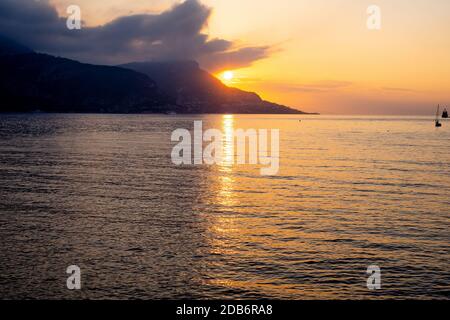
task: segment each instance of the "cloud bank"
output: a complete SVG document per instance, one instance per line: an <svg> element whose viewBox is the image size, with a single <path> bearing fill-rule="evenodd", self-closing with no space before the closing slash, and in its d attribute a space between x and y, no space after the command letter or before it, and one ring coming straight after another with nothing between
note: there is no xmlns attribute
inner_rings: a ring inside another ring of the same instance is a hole
<svg viewBox="0 0 450 320"><path fill-rule="evenodd" d="M60 17L54 7L46 0L0 0L0 33L26 45L35 50L79 60L85 62L105 64L118 64L135 61L197 60L204 67L211 71L249 66L255 61L268 57L272 51L270 46L260 46L236 48L234 41L216 38L211 40L203 31L211 14L211 9L203 5L197 0L188 0L170 9L159 14L140 14L120 17L102 26L90 27L84 27L80 30L69 30L66 26L66 17Z"/></svg>

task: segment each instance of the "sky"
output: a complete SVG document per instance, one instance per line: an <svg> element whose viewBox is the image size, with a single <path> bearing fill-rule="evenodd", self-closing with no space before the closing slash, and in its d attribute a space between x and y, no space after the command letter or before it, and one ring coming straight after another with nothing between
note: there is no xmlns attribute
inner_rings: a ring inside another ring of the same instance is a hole
<svg viewBox="0 0 450 320"><path fill-rule="evenodd" d="M450 1L446 0L190 0L47 0L2 0L9 8L0 8L0 30L10 30L12 36L36 46L39 50L88 62L115 64L134 60L195 59L205 68L229 85L258 93L265 99L307 111L328 114L434 114L437 103L450 106ZM80 5L84 29L77 34L59 30L65 21L67 7L74 4ZM381 9L381 30L369 30L367 26L367 8L375 4ZM47 17L37 20L41 36L30 36L30 16ZM33 2L27 15L21 11L11 9L19 3L24 8L26 2ZM223 79L223 71L232 71L233 78L228 80ZM17 15L14 21L24 21L13 25L8 15ZM57 15L50 14L49 7L56 11Z"/></svg>

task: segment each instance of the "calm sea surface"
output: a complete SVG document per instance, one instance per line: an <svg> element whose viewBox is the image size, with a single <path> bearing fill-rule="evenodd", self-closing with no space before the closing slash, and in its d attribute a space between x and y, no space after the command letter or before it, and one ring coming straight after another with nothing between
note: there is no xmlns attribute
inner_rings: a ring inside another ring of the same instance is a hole
<svg viewBox="0 0 450 320"><path fill-rule="evenodd" d="M412 298L450 298L450 122L444 122L442 128L436 129L431 118L413 117L243 116L73 115L42 115L0 115L0 298L106 298L110 299L211 298L363 299ZM170 156L174 144L170 140L171 132L178 128L193 129L193 120L203 120L205 128L219 128L226 134L234 128L280 128L280 171L278 176L262 177L256 165L174 166ZM69 291L66 287L66 267L77 264L82 270L82 291ZM373 264L380 266L382 273L382 289L374 293L366 289L367 267Z"/></svg>

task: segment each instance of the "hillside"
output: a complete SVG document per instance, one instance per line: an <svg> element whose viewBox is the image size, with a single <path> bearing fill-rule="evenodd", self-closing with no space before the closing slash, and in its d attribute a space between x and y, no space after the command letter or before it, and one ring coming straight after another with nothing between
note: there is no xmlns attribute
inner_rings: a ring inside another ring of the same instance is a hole
<svg viewBox="0 0 450 320"><path fill-rule="evenodd" d="M191 113L283 113L293 113L298 114L303 112L280 105L262 100L256 93L248 92L233 88L228 87L216 78L207 72L201 69L197 63L193 61L176 61L172 62L153 62L133 63L122 65L121 66L147 75L154 80L159 88L167 97L171 103L182 107L182 112Z"/></svg>

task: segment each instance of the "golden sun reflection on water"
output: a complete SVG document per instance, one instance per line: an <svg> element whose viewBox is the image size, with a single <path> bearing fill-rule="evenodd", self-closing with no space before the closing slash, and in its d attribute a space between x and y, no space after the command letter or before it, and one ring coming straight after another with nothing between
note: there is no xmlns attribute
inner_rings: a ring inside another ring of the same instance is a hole
<svg viewBox="0 0 450 320"><path fill-rule="evenodd" d="M223 143L223 147L222 156L223 158L220 166L222 171L228 172L232 171L232 167L234 163L234 115L224 115L222 121Z"/></svg>
<svg viewBox="0 0 450 320"><path fill-rule="evenodd" d="M231 255L236 254L235 250L231 248L227 245L229 239L234 237L239 231L239 227L236 223L236 218L235 213L231 211L238 203L238 199L236 199L234 169L234 115L224 115L221 120L222 131L223 135L223 141L222 160L218 167L216 185L216 199L215 203L221 208L220 211L230 213L225 215L221 214L214 217L210 226L211 236L211 252L215 254L226 255Z"/></svg>
<svg viewBox="0 0 450 320"><path fill-rule="evenodd" d="M219 167L220 177L219 175L218 198L218 203L222 206L232 206L236 204L236 201L234 197L234 193L233 189L235 181L234 177L232 175L233 171L234 157L234 115L224 115L222 121L223 143L222 157L222 161Z"/></svg>

